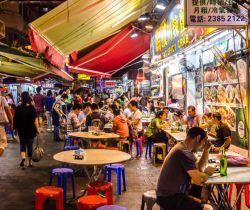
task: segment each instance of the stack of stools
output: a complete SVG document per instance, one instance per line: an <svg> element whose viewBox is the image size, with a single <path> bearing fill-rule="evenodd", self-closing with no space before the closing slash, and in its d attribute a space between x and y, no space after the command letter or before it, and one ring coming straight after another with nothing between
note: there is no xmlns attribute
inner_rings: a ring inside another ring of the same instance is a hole
<svg viewBox="0 0 250 210"><path fill-rule="evenodd" d="M96 209L97 210L126 210L126 208L124 207L119 206L115 205L104 205L106 206L102 206Z"/></svg>
<svg viewBox="0 0 250 210"><path fill-rule="evenodd" d="M142 152L142 144L141 140L142 142L141 138L136 138L136 144L137 152L137 156L140 156L141 158Z"/></svg>
<svg viewBox="0 0 250 210"><path fill-rule="evenodd" d="M148 191L144 193L143 192L142 199L141 210L144 210L145 206L145 204L146 202L147 210L152 210L154 205L155 205L157 197L156 198L156 194L155 190L150 190L152 191Z"/></svg>
<svg viewBox="0 0 250 210"><path fill-rule="evenodd" d="M146 151L145 158L147 158L147 153L151 159L151 154L152 142L148 141L147 142Z"/></svg>
<svg viewBox="0 0 250 210"><path fill-rule="evenodd" d="M99 196L93 195L89 195L91 196L81 197L78 201L78 208L76 209L81 210L92 210L96 209L101 206L107 205L107 201L106 199Z"/></svg>
<svg viewBox="0 0 250 210"><path fill-rule="evenodd" d="M46 199L51 197L55 197L56 199L56 209L58 210L62 210L64 209L63 204L63 189L57 187L47 186L48 187L43 187L36 190L36 197L35 210L43 210L43 204Z"/></svg>
<svg viewBox="0 0 250 210"><path fill-rule="evenodd" d="M164 143L154 143L153 151L152 162L153 164L155 162L156 150L156 148L162 148L163 152L163 161L165 159L166 155L166 144Z"/></svg>
<svg viewBox="0 0 250 210"><path fill-rule="evenodd" d="M112 183L104 181L93 181L95 182L90 182L88 185L88 195L95 195L101 191L105 191L107 203L107 205L113 205L113 187Z"/></svg>
<svg viewBox="0 0 250 210"><path fill-rule="evenodd" d="M61 187L62 188L64 192L63 197L63 201L66 202L67 183L67 179L70 175L71 176L72 186L73 194L73 198L75 198L75 192L74 175L73 170L68 168L56 168L51 171L51 173L49 185L51 186L52 182L53 176L57 175L57 187Z"/></svg>
<svg viewBox="0 0 250 210"><path fill-rule="evenodd" d="M106 175L108 171L108 182L111 182L111 174L112 170L116 172L117 174L117 195L121 195L121 175L123 179L123 188L125 192L126 190L125 173L124 165L120 164L113 164L111 165L105 165L104 174L103 180L106 181Z"/></svg>

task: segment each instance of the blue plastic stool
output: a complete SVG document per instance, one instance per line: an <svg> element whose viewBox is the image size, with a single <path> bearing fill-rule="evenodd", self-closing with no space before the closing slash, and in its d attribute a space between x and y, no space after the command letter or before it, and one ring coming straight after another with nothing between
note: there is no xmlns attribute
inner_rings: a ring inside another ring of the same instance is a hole
<svg viewBox="0 0 250 210"><path fill-rule="evenodd" d="M67 146L65 147L64 147L63 151L76 150L80 149L79 148L78 146Z"/></svg>
<svg viewBox="0 0 250 210"><path fill-rule="evenodd" d="M148 141L147 140L147 144L146 151L145 158L147 158L147 154L149 154L150 159L151 157L151 152L152 146L152 142Z"/></svg>
<svg viewBox="0 0 250 210"><path fill-rule="evenodd" d="M140 143L141 139L139 138L137 138L136 141L137 155L138 156L139 154L141 158L142 153L140 152L142 151L141 148L141 141Z"/></svg>
<svg viewBox="0 0 250 210"><path fill-rule="evenodd" d="M117 195L121 195L121 175L123 179L123 188L125 192L126 190L125 173L124 165L120 164L114 164L110 165L105 165L104 171L104 175L103 180L106 181L106 175L108 171L108 182L111 182L111 172L112 170L116 172L117 174Z"/></svg>
<svg viewBox="0 0 250 210"><path fill-rule="evenodd" d="M14 139L14 130L10 131L9 131L8 127L5 127L6 133L7 134L11 134L13 139Z"/></svg>
<svg viewBox="0 0 250 210"><path fill-rule="evenodd" d="M64 192L63 199L65 203L66 201L67 183L67 179L70 175L71 176L72 186L73 194L73 198L75 198L75 189L74 178L74 174L72 169L64 168L56 168L51 171L50 182L49 181L49 186L51 186L52 182L53 176L57 175L57 187L61 187L63 190L63 194Z"/></svg>
<svg viewBox="0 0 250 210"><path fill-rule="evenodd" d="M64 148L66 145L67 140L69 142L69 146L74 146L74 139L70 137L66 137L64 143Z"/></svg>
<svg viewBox="0 0 250 210"><path fill-rule="evenodd" d="M115 205L107 205L99 207L95 210L126 210L126 208L124 207L119 206Z"/></svg>

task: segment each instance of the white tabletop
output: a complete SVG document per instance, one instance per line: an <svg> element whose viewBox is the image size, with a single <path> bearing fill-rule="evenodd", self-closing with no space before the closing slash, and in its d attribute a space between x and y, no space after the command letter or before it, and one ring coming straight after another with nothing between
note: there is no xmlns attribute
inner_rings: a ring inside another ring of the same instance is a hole
<svg viewBox="0 0 250 210"><path fill-rule="evenodd" d="M151 118L142 118L142 123L149 123L153 120Z"/></svg>
<svg viewBox="0 0 250 210"><path fill-rule="evenodd" d="M176 140L179 141L183 141L185 140L187 135L186 132L170 132L172 131L168 129L164 129L163 127L163 130ZM210 136L208 136L208 140L211 141L215 141L216 139Z"/></svg>
<svg viewBox="0 0 250 210"><path fill-rule="evenodd" d="M115 139L121 137L117 134L113 133L105 133L102 135L96 136L98 135L93 135L92 133L84 132L72 132L74 133L70 133L69 136L72 137L78 138L93 139Z"/></svg>
<svg viewBox="0 0 250 210"><path fill-rule="evenodd" d="M98 149L85 149L86 155L83 160L75 160L73 155L75 151L72 151L74 150L61 152L54 155L53 158L57 161L61 163L71 164L76 165L102 165L116 163L123 162L128 160L131 159L131 155L127 153L119 151L112 150Z"/></svg>
<svg viewBox="0 0 250 210"><path fill-rule="evenodd" d="M113 124L105 124L104 128L107 129L112 129L113 128Z"/></svg>

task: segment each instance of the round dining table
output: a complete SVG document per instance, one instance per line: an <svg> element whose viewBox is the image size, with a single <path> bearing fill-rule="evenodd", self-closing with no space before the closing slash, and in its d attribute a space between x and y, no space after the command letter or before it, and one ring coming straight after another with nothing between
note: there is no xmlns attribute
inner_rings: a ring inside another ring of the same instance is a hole
<svg viewBox="0 0 250 210"><path fill-rule="evenodd" d="M53 156L54 160L55 160L63 164L67 164L78 165L83 166L84 169L90 182L98 180L99 177L102 171L102 165L117 163L124 162L130 159L131 159L131 155L127 153L119 151L114 150L96 149L84 149L85 154L84 159L80 160L79 159L75 159L74 152L73 150L68 151L64 151L56 154ZM91 176L88 170L87 166L94 166L94 171L92 175ZM79 197L81 197L86 193L87 189L88 188L85 188L83 194ZM69 203L73 201L73 200L69 202Z"/></svg>
<svg viewBox="0 0 250 210"><path fill-rule="evenodd" d="M90 148L94 148L93 147L92 141L97 141L97 143L94 149L97 149L101 141L101 140L108 139L116 139L120 137L118 134L112 133L104 133L100 135L93 135L92 133L86 132L74 132L69 134L69 136L73 138L78 138L82 141L81 142L83 146L84 144L82 140L86 141Z"/></svg>

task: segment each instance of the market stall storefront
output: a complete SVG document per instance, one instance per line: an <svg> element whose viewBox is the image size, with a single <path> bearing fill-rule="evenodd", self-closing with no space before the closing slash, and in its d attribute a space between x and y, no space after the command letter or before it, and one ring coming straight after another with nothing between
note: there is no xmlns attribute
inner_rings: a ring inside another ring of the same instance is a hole
<svg viewBox="0 0 250 210"><path fill-rule="evenodd" d="M187 4L183 0L177 2L173 1L169 4L160 23L160 27L156 27L152 33L151 48L152 63L155 68L164 71L166 76L166 102L175 110L187 111L188 105L194 105L198 113L209 113L219 112L222 117L222 121L228 125L232 134L232 148L245 155L248 155L249 142L247 132L248 128L247 118L248 84L249 54L244 51L248 47L248 40L244 37L248 37L248 31L245 27L247 20L238 18L216 3L212 5L200 5L200 1L194 6L194 2ZM221 29L226 25L229 29ZM217 17L213 22L213 16ZM217 28L209 28L212 26ZM205 9L208 12L204 13Z"/></svg>

